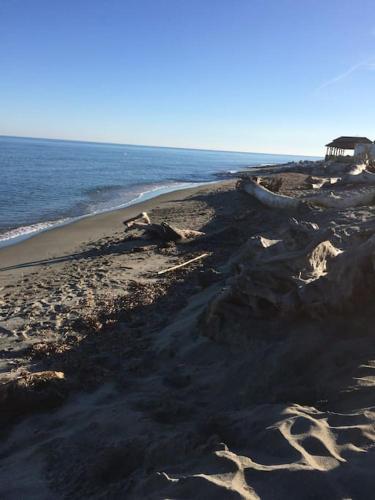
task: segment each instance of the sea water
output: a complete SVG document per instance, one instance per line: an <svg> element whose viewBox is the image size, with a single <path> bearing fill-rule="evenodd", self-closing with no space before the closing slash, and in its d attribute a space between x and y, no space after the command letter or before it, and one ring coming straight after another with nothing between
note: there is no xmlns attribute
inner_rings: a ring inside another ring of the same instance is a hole
<svg viewBox="0 0 375 500"><path fill-rule="evenodd" d="M252 166L316 158L284 155L228 152L81 142L43 139L20 138L0 136L0 246L7 245L46 229L85 216L126 206L165 192L216 180L218 175Z"/></svg>

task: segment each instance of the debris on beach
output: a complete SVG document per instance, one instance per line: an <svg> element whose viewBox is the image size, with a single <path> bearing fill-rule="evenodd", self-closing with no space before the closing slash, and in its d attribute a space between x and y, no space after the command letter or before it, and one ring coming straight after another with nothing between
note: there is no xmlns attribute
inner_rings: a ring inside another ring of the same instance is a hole
<svg viewBox="0 0 375 500"><path fill-rule="evenodd" d="M303 196L297 197L279 193L281 185L276 180L271 177L272 182L263 177L248 175L242 175L237 184L238 188L253 196L264 205L270 208L295 211L307 206L308 204L326 208L341 209L374 204L375 198L375 188L371 186L375 185L375 174L368 170L365 164L356 164L349 167L345 164L341 166L342 170L335 169L335 174L341 174L341 177L318 177L316 172L314 176L310 175L306 178L305 182L307 189L312 189L319 192L312 194L306 192Z"/></svg>
<svg viewBox="0 0 375 500"><path fill-rule="evenodd" d="M142 212L141 214L123 222L127 230L132 228L136 229L140 229L144 231L147 239L154 239L154 238L162 240L166 242L178 242L178 241L194 239L204 236L204 232L187 229L178 229L165 222L159 224L151 223L150 218L146 212Z"/></svg>

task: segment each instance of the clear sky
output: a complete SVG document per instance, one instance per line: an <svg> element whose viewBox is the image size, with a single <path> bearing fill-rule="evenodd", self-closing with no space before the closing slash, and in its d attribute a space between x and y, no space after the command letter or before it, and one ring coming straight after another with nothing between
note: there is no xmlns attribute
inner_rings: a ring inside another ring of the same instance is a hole
<svg viewBox="0 0 375 500"><path fill-rule="evenodd" d="M0 134L140 144L299 154L324 154L323 145L338 135L365 135L375 140L375 5L373 0L0 0Z"/></svg>

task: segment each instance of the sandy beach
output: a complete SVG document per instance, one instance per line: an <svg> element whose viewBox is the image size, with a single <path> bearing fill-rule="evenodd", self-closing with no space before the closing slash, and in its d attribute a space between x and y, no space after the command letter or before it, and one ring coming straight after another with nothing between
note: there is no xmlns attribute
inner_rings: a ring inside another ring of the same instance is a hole
<svg viewBox="0 0 375 500"><path fill-rule="evenodd" d="M1 268L10 267L14 268L2 274L2 280L8 274L12 280L20 271L27 274L33 267L26 264L35 261L41 261L63 257L77 252L86 245L117 233L123 234L123 220L134 216L143 211L148 211L158 205L176 201L180 201L200 190L200 187L179 190L164 194L152 199L123 208L84 218L69 224L42 232L23 241L0 249L0 256Z"/></svg>
<svg viewBox="0 0 375 500"><path fill-rule="evenodd" d="M267 186L278 195L301 200L301 207L292 212L267 207L238 186L235 178L206 186L169 193L131 207L87 218L43 233L20 243L0 250L1 434L0 494L4 498L135 498L228 499L370 498L375 485L373 473L375 437L373 395L375 361L372 338L373 307L371 302L373 269L370 261L375 212L373 205L334 209L305 203L312 191L308 167L300 166L292 172L275 170ZM146 211L153 223L204 232L203 237L174 242L140 238L144 232L138 228L125 231L123 221ZM164 274L157 273L203 255L192 264ZM347 254L353 264L351 272L347 265Z"/></svg>
<svg viewBox="0 0 375 500"><path fill-rule="evenodd" d="M218 183L216 188L193 188L169 193L130 207L86 218L67 225L46 231L17 244L0 249L1 297L1 310L0 325L3 335L18 343L17 335L22 337L22 350L26 342L32 344L39 340L61 340L61 330L70 331L71 318L80 316L82 306L93 303L108 295L113 298L124 293L127 285L135 280L139 282L154 282L157 271L175 264L181 257L174 248L157 249L155 244L127 237L124 230L123 221L145 211L150 212L154 221L170 221L183 226L185 217L189 218L189 228L202 227L211 221L215 210L198 199L212 189L222 189L234 181ZM7 366L15 360L6 359ZM183 254L190 255L191 251L187 249Z"/></svg>

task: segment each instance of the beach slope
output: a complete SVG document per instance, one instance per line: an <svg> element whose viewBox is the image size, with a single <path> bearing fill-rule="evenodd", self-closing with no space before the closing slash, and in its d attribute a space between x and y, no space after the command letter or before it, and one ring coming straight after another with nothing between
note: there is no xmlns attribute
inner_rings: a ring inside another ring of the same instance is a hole
<svg viewBox="0 0 375 500"><path fill-rule="evenodd" d="M269 498L370 498L375 485L374 469L375 415L373 403L375 355L373 351L372 239L375 212L372 205L327 210L304 202L294 211L274 210L236 186L237 179L166 195L130 209L97 216L43 234L0 252L1 300L0 338L2 349L0 402L2 427L0 489L3 498L244 498L248 499ZM179 228L204 232L204 237L179 242L141 239L142 229L124 231L122 221L146 210L153 223L167 223ZM311 181L307 173L277 171L264 183L279 194L304 200L312 195ZM165 274L159 272L204 255L200 260Z"/></svg>

